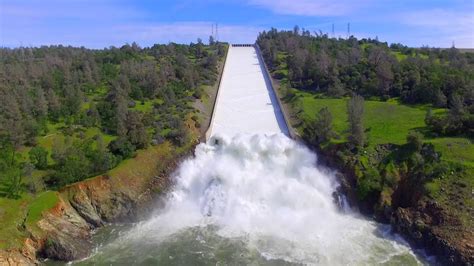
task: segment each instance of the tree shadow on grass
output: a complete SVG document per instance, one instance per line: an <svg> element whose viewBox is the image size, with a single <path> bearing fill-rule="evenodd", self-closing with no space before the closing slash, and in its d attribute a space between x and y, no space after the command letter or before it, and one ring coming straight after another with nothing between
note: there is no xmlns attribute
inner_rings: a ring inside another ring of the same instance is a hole
<svg viewBox="0 0 474 266"><path fill-rule="evenodd" d="M435 138L440 137L439 135L432 131L429 127L425 126L423 127L416 127L411 129L411 131L416 131L422 133L424 137L428 139L432 139Z"/></svg>
<svg viewBox="0 0 474 266"><path fill-rule="evenodd" d="M465 138L469 140L472 144L474 141L474 135L470 134L467 132L463 134L439 134L435 132L427 126L423 127L419 127L413 128L410 130L419 132L423 134L424 138L430 140L428 139L445 138Z"/></svg>
<svg viewBox="0 0 474 266"><path fill-rule="evenodd" d="M20 185L20 188L15 191L17 189L14 189L14 185L9 182L5 181L1 181L3 182L0 182L0 197L2 198L17 199L21 198L20 192L24 189L23 185Z"/></svg>

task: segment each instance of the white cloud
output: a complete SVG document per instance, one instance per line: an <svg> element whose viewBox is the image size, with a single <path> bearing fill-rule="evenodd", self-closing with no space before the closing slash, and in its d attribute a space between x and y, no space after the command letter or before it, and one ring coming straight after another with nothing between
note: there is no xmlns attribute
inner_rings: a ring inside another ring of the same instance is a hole
<svg viewBox="0 0 474 266"><path fill-rule="evenodd" d="M146 45L154 43L164 43L169 42L188 43L192 41L196 41L200 37L205 43L211 34L212 22L175 22L177 23L159 24L140 24L121 26L117 27L113 30L117 36L126 36L131 40L136 40ZM237 25L219 24L219 39L225 41L233 43L237 42L252 43L255 41L259 32L265 29L251 26Z"/></svg>
<svg viewBox="0 0 474 266"><path fill-rule="evenodd" d="M277 14L289 15L312 16L337 16L349 14L361 7L367 1L363 0L358 1L342 0L337 1L333 0L248 0L249 5L257 6L263 8L268 9Z"/></svg>
<svg viewBox="0 0 474 266"><path fill-rule="evenodd" d="M398 19L403 24L414 27L418 33L416 37L419 42L427 41L425 43L420 43L420 45L429 43L434 40L438 40L440 46L445 47L449 47L453 41L455 42L457 47L474 47L474 12L468 8L465 10L460 11L456 10L434 9L429 10L413 11L401 14L393 19Z"/></svg>
<svg viewBox="0 0 474 266"><path fill-rule="evenodd" d="M113 45L118 46L135 41L144 47L158 43L166 43L170 42L185 43L194 42L199 38L206 42L211 34L211 28L212 22L200 21L154 22L149 20L153 16L149 10L137 9L127 4L128 1L104 0L49 0L45 1L35 0L0 0L0 46L14 47L19 46L34 46L56 44L101 48ZM252 26L219 23L219 30L220 40L232 42L254 42L261 28Z"/></svg>
<svg viewBox="0 0 474 266"><path fill-rule="evenodd" d="M43 28L26 28L21 31L13 31L9 33L9 38L3 41L3 46L20 46L18 45L33 46L59 44L78 46L83 46L91 48L102 48L112 46L120 46L126 43L136 42L142 46L150 46L156 43L166 43L170 42L183 43L195 42L199 37L206 43L211 33L212 22L176 22L174 23L130 23L119 25L97 25L93 27L84 28L79 26L75 27L58 28L54 30ZM264 28L240 25L219 24L219 40L234 43L254 43L259 32L264 30Z"/></svg>
<svg viewBox="0 0 474 266"><path fill-rule="evenodd" d="M336 36L345 36L346 23L351 22L353 32L362 31L368 33L357 35L368 36L378 35L381 40L400 42L413 46L419 46L426 44L433 46L449 47L454 40L457 47L474 47L474 7L471 1L451 5L446 9L433 9L418 11L419 6L411 6L408 12L405 4L415 0L399 0L396 5L387 1L361 0L357 1L345 0L336 1L332 0L176 0L176 6L169 11L178 14L182 8L190 8L205 4L219 6L223 1L245 7L250 12L255 12L254 7L269 10L276 15L264 16L259 20L247 21L240 17L231 17L222 20L233 22L220 23L220 40L232 42L253 42L259 32L272 26L280 28L290 25L298 24L312 31L322 30L330 33L332 22L336 25ZM54 44L66 44L99 48L135 41L142 45L171 42L188 43L201 37L205 42L211 32L211 18L205 18L198 22L194 21L193 16L184 17L178 21L160 21L160 10L147 8L128 0L0 0L0 46L8 46ZM293 18L278 15L294 15L299 17ZM315 18L321 16L328 18Z"/></svg>
<svg viewBox="0 0 474 266"><path fill-rule="evenodd" d="M454 26L459 26L463 27L474 26L474 13L470 10L462 11L458 11L439 9L432 9L430 10L424 10L409 12L401 15L402 21L403 23L415 26L423 26L445 28L450 28Z"/></svg>

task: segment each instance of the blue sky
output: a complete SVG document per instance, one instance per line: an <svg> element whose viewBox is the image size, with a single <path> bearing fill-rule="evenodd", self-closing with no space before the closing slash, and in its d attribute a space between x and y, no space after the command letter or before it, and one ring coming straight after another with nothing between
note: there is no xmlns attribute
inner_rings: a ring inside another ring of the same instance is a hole
<svg viewBox="0 0 474 266"><path fill-rule="evenodd" d="M292 29L295 24L309 30L330 33L334 22L336 36L346 37L347 23L351 23L351 33L358 37L370 37L389 42L397 42L416 47L424 45L439 47L450 47L454 41L456 47L474 47L474 0L359 0L355 1L341 0L174 0L0 0L0 46L10 47L61 44L94 48L101 48L113 45L117 46L135 41L143 46L169 42L188 43L200 37L206 41L211 33L213 23L219 23L219 40L233 42L253 42L259 32L274 27L280 29Z"/></svg>

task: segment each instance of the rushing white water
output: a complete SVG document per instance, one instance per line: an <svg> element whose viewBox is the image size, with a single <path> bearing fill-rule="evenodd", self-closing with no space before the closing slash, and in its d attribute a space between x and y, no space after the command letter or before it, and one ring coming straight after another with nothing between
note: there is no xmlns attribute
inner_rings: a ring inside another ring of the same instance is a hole
<svg viewBox="0 0 474 266"><path fill-rule="evenodd" d="M101 248L88 262L95 263L108 263L128 261L132 263L197 264L315 264L326 265L415 264L419 263L408 247L400 242L384 237L383 232L378 225L349 213L344 213L335 204L333 194L337 184L331 174L320 170L315 166L316 158L315 154L281 134L269 135L240 135L233 138L215 137L208 142L217 144L199 144L194 157L183 162L175 174L175 184L167 200L166 206L150 219L135 226L110 243Z"/></svg>

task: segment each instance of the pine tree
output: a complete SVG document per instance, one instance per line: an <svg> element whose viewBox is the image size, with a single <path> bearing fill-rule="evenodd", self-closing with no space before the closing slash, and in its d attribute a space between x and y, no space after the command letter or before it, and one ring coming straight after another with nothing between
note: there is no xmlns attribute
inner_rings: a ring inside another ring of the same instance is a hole
<svg viewBox="0 0 474 266"><path fill-rule="evenodd" d="M349 140L352 144L356 146L363 147L365 143L366 139L363 123L364 105L364 101L363 97L358 95L354 95L348 102L347 108L349 127L350 125L350 131Z"/></svg>
<svg viewBox="0 0 474 266"><path fill-rule="evenodd" d="M309 135L311 140L315 145L319 144L324 143L330 140L331 138L337 136L333 130L332 119L332 115L328 108L324 107L324 108L320 109L313 123L309 126L307 134Z"/></svg>

